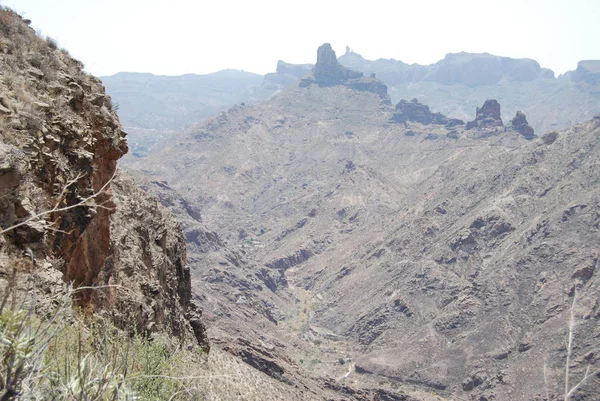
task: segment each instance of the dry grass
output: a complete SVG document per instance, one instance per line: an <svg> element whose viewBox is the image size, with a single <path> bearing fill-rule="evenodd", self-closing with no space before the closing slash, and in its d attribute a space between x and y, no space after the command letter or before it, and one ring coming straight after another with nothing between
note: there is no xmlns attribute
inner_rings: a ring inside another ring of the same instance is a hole
<svg viewBox="0 0 600 401"><path fill-rule="evenodd" d="M89 310L73 309L72 296L78 291L67 287L54 292L54 296L36 298L36 294L44 293L27 287L36 283L32 275L37 273L28 258L2 257L0 261L0 275L4 284L0 291L0 400L135 400L265 400L314 399L314 394L306 394L259 372L232 355L217 349L206 355L198 347L192 348L182 347L178 340L156 333L150 338L136 334L133 330L119 330L109 320Z"/></svg>
<svg viewBox="0 0 600 401"><path fill-rule="evenodd" d="M0 315L0 373L3 379L0 385L0 399L5 400L72 400L81 399L102 401L107 400L280 400L304 398L300 392L294 393L293 389L257 371L227 353L217 350L207 357L199 351L178 348L169 338L159 336L149 339L119 331L111 324L96 317L87 317L81 313L74 313L70 306L70 295L61 299L61 305L50 320L41 318L28 309L11 306L2 308Z"/></svg>

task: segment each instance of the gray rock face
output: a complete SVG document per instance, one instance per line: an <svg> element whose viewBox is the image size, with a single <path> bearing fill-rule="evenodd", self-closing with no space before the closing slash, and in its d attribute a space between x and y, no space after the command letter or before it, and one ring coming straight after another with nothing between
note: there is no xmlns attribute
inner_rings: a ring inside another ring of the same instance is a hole
<svg viewBox="0 0 600 401"><path fill-rule="evenodd" d="M579 82L585 82L592 85L600 84L600 60L583 60L578 62L578 68L570 74L572 81Z"/></svg>
<svg viewBox="0 0 600 401"><path fill-rule="evenodd" d="M334 50L331 47L330 43L325 43L318 48L317 53L317 62L313 70L315 79L319 84L328 84L332 85L342 83L350 79L362 78L363 74L364 73L353 71L339 64Z"/></svg>
<svg viewBox="0 0 600 401"><path fill-rule="evenodd" d="M286 74L295 76L300 78L304 75L310 71L313 66L310 64L295 64L287 63L279 59L276 70L277 74Z"/></svg>
<svg viewBox="0 0 600 401"><path fill-rule="evenodd" d="M535 60L529 59L515 59L504 57L500 57L485 53L477 54L461 52L462 53L450 53L442 60L435 64L434 73L427 78L443 84L452 84L459 83L471 86L475 86L496 84L503 80L520 82L531 81L539 77L547 76L549 70L542 71L541 67Z"/></svg>
<svg viewBox="0 0 600 401"><path fill-rule="evenodd" d="M420 123L424 125L434 124L445 125L449 128L465 124L462 120L450 118L447 117L441 113L431 113L429 106L422 104L416 98L410 101L402 100L396 105L396 112L393 117L394 122L405 123L409 121Z"/></svg>
<svg viewBox="0 0 600 401"><path fill-rule="evenodd" d="M312 64L292 64L279 60L277 66L275 73L270 73L265 75L261 90L266 91L279 91L292 84L302 78L312 70L313 66Z"/></svg>
<svg viewBox="0 0 600 401"><path fill-rule="evenodd" d="M339 64L335 52L329 43L325 43L318 48L317 53L317 62L313 70L312 76L301 80L300 87L307 87L315 83L321 86L326 86L343 85L359 91L365 91L375 93L383 99L384 103L391 104L387 91L387 87L384 83L372 76L368 77L364 77L362 72L357 72L349 69Z"/></svg>
<svg viewBox="0 0 600 401"><path fill-rule="evenodd" d="M476 119L467 123L466 128L468 130L476 128L477 129L481 129L503 127L503 123L501 117L500 104L496 101L498 100L490 99L485 101L482 107L476 109Z"/></svg>
<svg viewBox="0 0 600 401"><path fill-rule="evenodd" d="M512 119L508 128L516 131L520 133L525 138L530 140L535 138L534 129L529 125L525 115L522 111L517 111L516 116Z"/></svg>
<svg viewBox="0 0 600 401"><path fill-rule="evenodd" d="M139 189L130 177L118 176L112 187L117 211L111 218L111 230L110 245L113 252L106 261L96 280L97 285L115 284L128 288L140 288L135 297L127 296L115 291L103 301L102 307L117 311L112 313L120 326L126 327L133 322L138 332L149 334L158 330L163 330L183 340L195 342L208 352L210 348L200 311L192 301L191 280L190 269L187 265L186 244L180 225L166 208L159 204L156 199Z"/></svg>

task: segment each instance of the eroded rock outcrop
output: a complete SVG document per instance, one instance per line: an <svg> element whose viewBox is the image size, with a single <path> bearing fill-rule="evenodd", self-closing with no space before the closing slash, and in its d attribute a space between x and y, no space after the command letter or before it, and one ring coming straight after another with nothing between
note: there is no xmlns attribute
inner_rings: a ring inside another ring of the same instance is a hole
<svg viewBox="0 0 600 401"><path fill-rule="evenodd" d="M90 290L77 293L80 304L102 309L124 327L134 320L138 330L148 333L163 329L182 338L194 332L199 343L207 349L201 329L194 329L190 322L198 319L198 313L191 303L190 277L185 265L185 247L181 231L171 216L154 201L137 190L133 183L123 178L115 179L118 159L128 151L125 135L111 101L99 79L85 73L82 64L57 47L53 40L40 38L19 15L0 7L0 98L4 109L0 115L0 230L7 231L0 235L0 268L4 270L26 253L32 262L28 273L53 276L59 289L65 281L76 287L115 284L128 289Z"/></svg>
<svg viewBox="0 0 600 401"><path fill-rule="evenodd" d="M373 76L368 77L364 77L362 73L351 70L339 64L335 52L329 43L325 43L318 48L317 53L317 62L313 69L312 76L302 79L300 86L307 87L315 83L321 86L331 86L340 85L347 86L355 90L372 92L380 96L386 103L390 102L387 90L387 86Z"/></svg>
<svg viewBox="0 0 600 401"><path fill-rule="evenodd" d="M575 82L584 82L591 85L596 85L600 83L600 60L583 60L578 62L577 70L567 73L571 80Z"/></svg>
<svg viewBox="0 0 600 401"><path fill-rule="evenodd" d="M501 118L501 109L500 105L497 100L491 99L487 99L484 103L482 107L476 109L476 116L475 120L471 121L466 124L466 130L475 129L481 129L503 127L504 125Z"/></svg>
<svg viewBox="0 0 600 401"><path fill-rule="evenodd" d="M317 62L313 70L315 79L318 83L328 85L333 85L342 83L350 79L355 79L360 78L364 75L360 72L353 71L339 64L335 52L329 43L325 43L318 48L317 53Z"/></svg>
<svg viewBox="0 0 600 401"><path fill-rule="evenodd" d="M393 117L394 122L405 123L409 121L420 123L424 125L434 124L443 125L449 128L465 124L462 120L450 118L441 113L431 113L429 106L422 104L416 98L410 101L402 99L396 106L396 112Z"/></svg>
<svg viewBox="0 0 600 401"><path fill-rule="evenodd" d="M511 121L507 129L513 130L518 132L526 139L530 140L535 138L534 129L530 126L525 115L522 111L518 111Z"/></svg>

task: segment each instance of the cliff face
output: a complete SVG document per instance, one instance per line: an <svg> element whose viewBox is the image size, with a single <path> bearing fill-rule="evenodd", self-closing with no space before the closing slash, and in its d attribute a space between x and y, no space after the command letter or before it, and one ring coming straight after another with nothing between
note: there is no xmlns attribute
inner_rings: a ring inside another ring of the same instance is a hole
<svg viewBox="0 0 600 401"><path fill-rule="evenodd" d="M127 150L124 133L99 80L84 73L81 64L56 47L53 42L43 40L16 15L2 10L0 68L2 75L0 90L3 108L0 125L3 173L13 177L3 188L0 224L4 227L10 226L45 210L68 207L98 192L113 177L117 161ZM63 259L65 279L79 285L90 285L98 272L98 267L108 254L109 242L109 217L113 206L109 192L105 191L95 199L100 208L83 207L50 214L48 220L53 222L51 230L39 221L24 225L8 233L11 244L18 248L30 247L37 258L53 257Z"/></svg>
<svg viewBox="0 0 600 401"><path fill-rule="evenodd" d="M183 341L194 340L205 350L209 349L204 327L200 320L201 313L191 301L191 278L187 260L185 240L180 225L169 211L155 199L139 189L131 178L119 175L111 185L116 211L110 218L110 238L109 254L94 282L97 286L114 285L94 299L105 310L111 311L114 320L123 327L134 323L138 333L150 334L159 330L165 330Z"/></svg>
<svg viewBox="0 0 600 401"><path fill-rule="evenodd" d="M84 293L78 301L107 307L113 314L135 319L137 325L149 331L162 326L177 335L192 331L183 315L187 312L195 315L190 306L190 279L185 266L185 247L180 230L171 217L152 200L139 192L131 182L121 178L114 182L118 159L128 151L125 136L109 96L105 92L100 80L82 71L83 65L58 48L53 40L40 38L21 17L8 10L0 9L0 231L0 263L3 271L10 269L10 264L28 254L31 273L44 273L58 267L64 281L73 283L75 287L102 284L119 284L127 287L127 292L113 288L102 294L97 290ZM202 340L202 329L197 329L198 337Z"/></svg>

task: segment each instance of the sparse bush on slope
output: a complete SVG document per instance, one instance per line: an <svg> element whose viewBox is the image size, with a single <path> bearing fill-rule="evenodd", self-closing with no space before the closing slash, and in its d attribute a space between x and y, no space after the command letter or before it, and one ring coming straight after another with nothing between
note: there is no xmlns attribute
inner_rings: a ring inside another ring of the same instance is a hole
<svg viewBox="0 0 600 401"><path fill-rule="evenodd" d="M18 297L6 290L0 312L0 400L159 400L178 399L202 399L202 394L191 386L191 379L178 377L194 362L190 358L198 358L199 354L179 349L166 338L157 337L151 339L118 330L110 323L98 316L87 315L84 311L73 312L71 301L74 290L70 290L54 301L58 305L50 318L42 318L36 314L34 302L18 301Z"/></svg>

